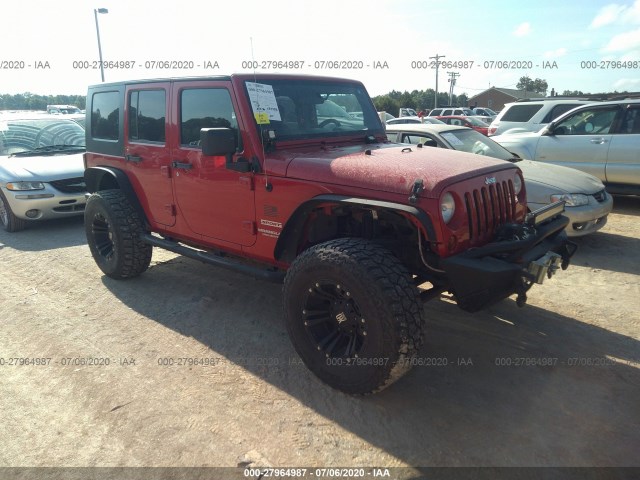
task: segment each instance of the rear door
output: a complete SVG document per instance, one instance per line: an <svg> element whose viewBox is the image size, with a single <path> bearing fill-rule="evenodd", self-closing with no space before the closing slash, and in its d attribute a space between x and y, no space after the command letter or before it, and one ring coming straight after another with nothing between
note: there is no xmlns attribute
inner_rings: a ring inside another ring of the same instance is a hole
<svg viewBox="0 0 640 480"><path fill-rule="evenodd" d="M611 183L631 185L640 185L640 104L633 104L626 107L620 126L612 136L607 158L606 171L606 179L607 183Z"/></svg>
<svg viewBox="0 0 640 480"><path fill-rule="evenodd" d="M172 164L173 185L179 213L186 223L190 231L211 239L247 246L255 243L255 207L253 174L226 169L226 158L222 156L203 156L200 145L200 129L205 128L231 128L235 130L241 145L240 129L237 104L230 81L201 82L175 82L171 90L177 107L173 121L177 126L178 134L173 147ZM243 153L240 147L236 157Z"/></svg>
<svg viewBox="0 0 640 480"><path fill-rule="evenodd" d="M553 127L552 134L540 136L538 143L534 160L557 164L579 169L606 181L605 167L612 138L612 133L616 119L620 111L620 107L616 105L610 106L592 106L583 108L565 118Z"/></svg>
<svg viewBox="0 0 640 480"><path fill-rule="evenodd" d="M136 192L142 192L140 199L145 209L151 216L151 220L163 225L170 226L175 224L174 203L169 168L171 160L170 150L167 146L166 123L169 101L169 83L147 83L127 86L125 100L126 104L125 143L125 167L132 182L136 183Z"/></svg>

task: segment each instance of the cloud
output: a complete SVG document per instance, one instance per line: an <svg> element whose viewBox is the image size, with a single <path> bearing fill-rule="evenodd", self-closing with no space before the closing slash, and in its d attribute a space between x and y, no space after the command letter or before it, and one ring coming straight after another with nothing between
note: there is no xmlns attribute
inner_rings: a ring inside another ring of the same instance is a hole
<svg viewBox="0 0 640 480"><path fill-rule="evenodd" d="M630 79L632 78L624 78L620 79L613 84L614 90L637 90L640 86L640 79L636 78Z"/></svg>
<svg viewBox="0 0 640 480"><path fill-rule="evenodd" d="M613 4L609 4L602 8L596 16L591 23L590 28L597 28L614 23L620 19L623 12L629 8L629 7L623 5Z"/></svg>
<svg viewBox="0 0 640 480"><path fill-rule="evenodd" d="M615 23L640 24L640 0L636 0L632 6L615 4L610 4L602 7L590 24L590 28L598 28Z"/></svg>
<svg viewBox="0 0 640 480"><path fill-rule="evenodd" d="M513 31L513 35L517 36L518 37L522 37L526 36L530 34L532 30L530 24L527 22L525 22L521 24Z"/></svg>
<svg viewBox="0 0 640 480"><path fill-rule="evenodd" d="M613 36L604 49L605 52L622 52L634 49L640 49L640 28L635 30L630 31Z"/></svg>
<svg viewBox="0 0 640 480"><path fill-rule="evenodd" d="M544 58L557 58L566 55L567 51L567 49L563 47L557 49L556 50L548 51L543 54Z"/></svg>

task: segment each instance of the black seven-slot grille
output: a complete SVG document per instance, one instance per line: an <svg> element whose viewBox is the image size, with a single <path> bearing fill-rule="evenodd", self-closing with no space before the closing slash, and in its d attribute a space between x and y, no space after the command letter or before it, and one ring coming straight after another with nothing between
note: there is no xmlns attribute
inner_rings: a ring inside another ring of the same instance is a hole
<svg viewBox="0 0 640 480"><path fill-rule="evenodd" d="M468 218L470 242L489 239L494 235L496 230L499 226L514 220L516 209L516 199L512 181L503 181L490 184L474 190L470 192L466 192L464 198Z"/></svg>
<svg viewBox="0 0 640 480"><path fill-rule="evenodd" d="M61 192L66 193L81 193L86 191L86 186L83 177L77 177L75 178L66 179L55 181L49 182L54 188Z"/></svg>

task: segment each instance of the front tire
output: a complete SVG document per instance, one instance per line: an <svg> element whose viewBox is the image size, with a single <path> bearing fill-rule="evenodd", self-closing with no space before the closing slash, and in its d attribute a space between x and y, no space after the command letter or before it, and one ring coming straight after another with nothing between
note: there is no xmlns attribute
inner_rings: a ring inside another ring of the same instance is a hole
<svg viewBox="0 0 640 480"><path fill-rule="evenodd" d="M0 222L5 230L5 231L10 232L17 232L25 229L26 225L26 220L19 218L13 213L7 200L3 193L0 190Z"/></svg>
<svg viewBox="0 0 640 480"><path fill-rule="evenodd" d="M142 241L139 237L145 230L143 221L121 190L104 190L93 194L89 197L85 209L85 230L88 243L91 253L99 268L108 276L115 279L125 279L135 277L144 272L150 264L152 253L152 246Z"/></svg>
<svg viewBox="0 0 640 480"><path fill-rule="evenodd" d="M287 273L284 285L285 318L287 329L294 347L308 368L323 381L334 388L350 394L370 394L386 388L409 371L423 341L424 309L408 271L389 250L368 241L355 238L346 238L329 241L309 248L294 261Z"/></svg>

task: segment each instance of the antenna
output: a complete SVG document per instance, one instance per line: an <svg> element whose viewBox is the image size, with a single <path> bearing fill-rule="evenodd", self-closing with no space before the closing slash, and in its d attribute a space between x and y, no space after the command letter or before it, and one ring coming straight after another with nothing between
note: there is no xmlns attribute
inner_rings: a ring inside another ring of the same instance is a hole
<svg viewBox="0 0 640 480"><path fill-rule="evenodd" d="M272 186L269 182L267 164L266 166L267 158L264 142L264 132L263 128L262 123L259 123L260 139L264 161L265 183L265 189L270 192L272 190ZM250 37L251 54L253 70L254 78L254 85L257 85L257 75L256 70L257 66L257 62L255 62L252 37ZM260 108L260 104L259 95L258 89L256 87L256 104L258 109Z"/></svg>

